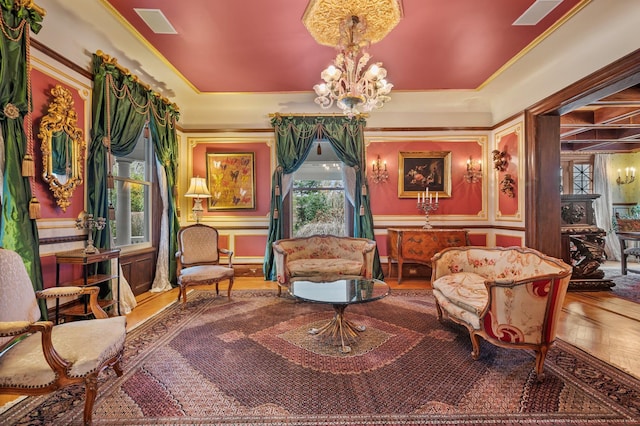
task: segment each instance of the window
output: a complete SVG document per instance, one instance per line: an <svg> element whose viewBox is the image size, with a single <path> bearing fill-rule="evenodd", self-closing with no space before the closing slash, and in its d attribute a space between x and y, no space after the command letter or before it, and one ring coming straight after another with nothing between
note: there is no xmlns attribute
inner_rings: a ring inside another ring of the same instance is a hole
<svg viewBox="0 0 640 426"><path fill-rule="evenodd" d="M593 193L593 155L571 155L563 156L561 160L561 168L560 172L561 186L561 194L589 194Z"/></svg>
<svg viewBox="0 0 640 426"><path fill-rule="evenodd" d="M285 208L289 211L287 215L289 223L286 227L291 237L300 237L318 234L325 234L341 236L352 235L352 216L353 208L350 202L346 200L342 171L344 165L337 157L327 140L317 142L319 147L311 152L304 163L293 175L293 187L285 202Z"/></svg>
<svg viewBox="0 0 640 426"><path fill-rule="evenodd" d="M115 188L111 190L109 195L110 205L115 211L115 217L110 222L112 241L112 247L124 247L142 244L149 245L152 237L151 232L152 192L154 165L154 156L151 138L144 138L141 133L134 149L129 155L115 158L115 162L112 172L114 176Z"/></svg>

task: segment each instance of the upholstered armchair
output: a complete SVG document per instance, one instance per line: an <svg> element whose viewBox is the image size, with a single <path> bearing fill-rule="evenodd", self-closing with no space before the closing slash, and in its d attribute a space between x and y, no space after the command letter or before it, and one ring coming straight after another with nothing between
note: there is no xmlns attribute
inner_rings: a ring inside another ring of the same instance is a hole
<svg viewBox="0 0 640 426"><path fill-rule="evenodd" d="M479 336L498 346L509 348L532 349L536 352L535 370L539 379L543 379L543 367L547 351L555 339L557 322L573 269L561 260L549 257L533 249L518 247L501 248L473 247L449 247L432 257L432 284L439 321L445 316L468 329L472 344L472 357L478 360L480 352Z"/></svg>
<svg viewBox="0 0 640 426"><path fill-rule="evenodd" d="M233 252L218 246L219 235L216 229L201 223L181 228L177 236L178 241L177 264L177 281L180 287L178 300L182 299L183 307L187 301L187 286L216 283L216 294L219 294L219 282L225 280L229 281L227 293L229 299L234 281L234 271L232 261ZM220 264L221 255L228 257L228 262L226 266Z"/></svg>
<svg viewBox="0 0 640 426"><path fill-rule="evenodd" d="M85 385L84 424L91 424L93 407L97 393L99 373L109 366L113 367L117 374L122 375L121 362L126 334L126 320L125 316L109 318L98 304L99 287L68 287L52 288L34 293L31 281L21 257L15 252L0 248L0 342L0 394L36 395L49 393L61 388L80 383ZM89 305L96 319L70 322L55 326L49 321L39 321L41 314L36 298L55 298L88 295Z"/></svg>

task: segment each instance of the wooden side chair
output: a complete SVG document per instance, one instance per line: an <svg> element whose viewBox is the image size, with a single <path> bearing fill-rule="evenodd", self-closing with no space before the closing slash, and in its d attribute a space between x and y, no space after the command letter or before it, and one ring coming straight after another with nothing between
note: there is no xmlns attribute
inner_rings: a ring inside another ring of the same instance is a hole
<svg viewBox="0 0 640 426"><path fill-rule="evenodd" d="M50 288L35 293L31 281L21 257L13 251L0 248L0 336L0 394L25 395L37 395L49 393L68 386L85 383L84 424L91 424L93 407L97 393L99 373L111 365L118 376L122 375L121 363L126 335L126 316L110 317L98 306L98 287L68 287ZM41 314L36 298L57 298L88 294L90 307L96 319L70 322L54 326L52 321L39 321Z"/></svg>
<svg viewBox="0 0 640 426"><path fill-rule="evenodd" d="M617 234L620 246L621 262L621 271L622 275L626 275L631 272L640 274L640 270L636 269L632 269L628 267L628 256L634 256L640 260L640 247L635 246L633 245L627 246L627 243L632 243L640 241L640 219L625 219L617 217Z"/></svg>
<svg viewBox="0 0 640 426"><path fill-rule="evenodd" d="M215 283L217 296L219 293L219 281L229 280L227 295L229 299L234 280L234 271L232 261L233 252L218 246L219 233L215 228L201 224L196 224L180 229L177 236L178 241L177 264L177 281L180 287L178 301L182 298L183 307L187 301L187 286ZM220 265L221 254L228 257L228 265Z"/></svg>

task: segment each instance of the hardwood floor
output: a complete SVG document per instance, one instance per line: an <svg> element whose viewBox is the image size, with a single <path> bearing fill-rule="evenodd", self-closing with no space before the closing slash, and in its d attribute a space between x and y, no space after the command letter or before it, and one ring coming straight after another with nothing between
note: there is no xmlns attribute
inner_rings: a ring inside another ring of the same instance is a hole
<svg viewBox="0 0 640 426"><path fill-rule="evenodd" d="M610 292L569 292L565 299L562 316L558 325L557 337L634 376L640 378L640 339L640 304L617 297ZM145 293L137 297L138 305L131 313L127 314L127 329L133 329L177 300L178 290L175 288L165 293ZM234 290L243 289L268 289L277 290L276 284L259 277L239 277L235 279ZM406 279L399 285L396 279L387 279L386 282L394 289L431 289L429 281L417 279ZM12 401L16 397L0 395L0 414L3 405ZM221 282L221 297L226 291L225 284ZM203 289L212 289L212 287L202 286Z"/></svg>

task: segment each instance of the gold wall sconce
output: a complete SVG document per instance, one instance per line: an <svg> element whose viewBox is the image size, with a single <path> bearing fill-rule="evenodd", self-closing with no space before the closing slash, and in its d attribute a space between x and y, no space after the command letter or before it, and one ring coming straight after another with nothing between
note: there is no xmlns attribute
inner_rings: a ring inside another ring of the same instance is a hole
<svg viewBox="0 0 640 426"><path fill-rule="evenodd" d="M507 197L512 198L516 197L515 196L515 181L510 174L506 173L504 177L500 182L500 191L504 193Z"/></svg>
<svg viewBox="0 0 640 426"><path fill-rule="evenodd" d="M381 161L380 155L378 155L376 160L372 160L372 175L371 175L373 183L387 183L389 176L387 169L387 165L386 161Z"/></svg>
<svg viewBox="0 0 640 426"><path fill-rule="evenodd" d="M508 155L506 151L493 150L492 152L494 169L498 171L505 171L508 166Z"/></svg>
<svg viewBox="0 0 640 426"><path fill-rule="evenodd" d="M482 163L480 160L476 161L470 156L466 163L466 171L464 175L466 182L471 183L478 183L482 176Z"/></svg>
<svg viewBox="0 0 640 426"><path fill-rule="evenodd" d="M636 171L634 167L629 167L625 168L625 176L624 181L621 176L621 171L622 170L618 169L618 176L616 180L617 185L621 185L631 183L635 181L635 171Z"/></svg>

